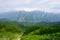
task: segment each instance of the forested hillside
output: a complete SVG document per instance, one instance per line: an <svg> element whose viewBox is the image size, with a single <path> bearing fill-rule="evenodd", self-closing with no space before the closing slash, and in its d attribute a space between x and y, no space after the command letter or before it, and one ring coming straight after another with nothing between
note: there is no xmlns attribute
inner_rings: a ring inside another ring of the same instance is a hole
<svg viewBox="0 0 60 40"><path fill-rule="evenodd" d="M19 39L21 34L22 34L23 31L22 30L16 23L17 22L0 22L0 40L15 40Z"/></svg>
<svg viewBox="0 0 60 40"><path fill-rule="evenodd" d="M4 39L9 40L60 40L60 22L54 22L44 23L46 22L40 23L35 23L21 22L12 21L8 22L4 22L0 21L0 40L6 40ZM47 26L47 24L48 24L48 25Z"/></svg>
<svg viewBox="0 0 60 40"><path fill-rule="evenodd" d="M43 26L45 25L40 26L42 25L36 26L37 25L32 26L32 25L26 28L26 29L23 35L22 40L60 40L60 24L59 27L56 23L55 25Z"/></svg>

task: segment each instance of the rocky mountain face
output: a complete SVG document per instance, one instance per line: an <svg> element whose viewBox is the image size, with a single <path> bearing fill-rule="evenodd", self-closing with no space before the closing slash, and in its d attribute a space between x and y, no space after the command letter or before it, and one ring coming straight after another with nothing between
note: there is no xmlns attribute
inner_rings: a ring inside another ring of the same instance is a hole
<svg viewBox="0 0 60 40"><path fill-rule="evenodd" d="M13 12L8 12L2 13L0 14L0 18L6 18L5 21L6 19L19 21L22 22L41 22L45 21L52 22L60 21L60 14L58 12L57 14L53 13L49 13L38 11L33 11L29 12L23 11L17 11L19 12L15 11L11 11Z"/></svg>

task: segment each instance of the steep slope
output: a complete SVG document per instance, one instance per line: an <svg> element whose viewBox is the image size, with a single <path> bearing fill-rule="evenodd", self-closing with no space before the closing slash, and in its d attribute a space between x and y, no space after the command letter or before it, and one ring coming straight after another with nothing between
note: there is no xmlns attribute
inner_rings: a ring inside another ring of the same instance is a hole
<svg viewBox="0 0 60 40"><path fill-rule="evenodd" d="M15 11L11 11L13 12L8 12L2 13L0 14L0 18L7 18L11 20L16 20L22 22L27 22L25 21L30 22L39 22L46 21L53 22L60 21L60 14L50 13L43 12L39 11L33 11L29 12L23 11L17 11L19 12Z"/></svg>

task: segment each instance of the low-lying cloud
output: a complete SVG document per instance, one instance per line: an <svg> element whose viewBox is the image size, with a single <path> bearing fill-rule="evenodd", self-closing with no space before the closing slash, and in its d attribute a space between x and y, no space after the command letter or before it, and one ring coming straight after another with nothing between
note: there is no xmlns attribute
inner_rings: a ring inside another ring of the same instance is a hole
<svg viewBox="0 0 60 40"><path fill-rule="evenodd" d="M18 11L23 10L28 11L37 10L49 12L54 12L58 13L56 12L60 13L60 0L0 0L0 12L11 11L15 10Z"/></svg>

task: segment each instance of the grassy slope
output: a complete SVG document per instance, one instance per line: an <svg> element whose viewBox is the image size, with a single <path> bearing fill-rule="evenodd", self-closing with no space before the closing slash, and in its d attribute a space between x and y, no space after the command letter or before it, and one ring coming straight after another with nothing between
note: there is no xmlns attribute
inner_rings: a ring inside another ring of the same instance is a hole
<svg viewBox="0 0 60 40"><path fill-rule="evenodd" d="M22 39L20 40L60 40L60 26L56 26L58 25L54 26L46 26L48 27L44 26L43 26L37 29L35 29L33 28L37 26L32 27L31 25L32 28L28 28L25 33L22 37Z"/></svg>
<svg viewBox="0 0 60 40"><path fill-rule="evenodd" d="M27 35L22 37L22 40L53 40L53 38L56 40L60 40L60 32L56 32L58 33L49 34L39 35ZM56 36L55 37L55 35L56 35Z"/></svg>
<svg viewBox="0 0 60 40"><path fill-rule="evenodd" d="M55 26L53 25L52 27L50 24L49 26L41 26L41 25L38 25L38 26L34 24L32 24L30 25L30 23L27 25L27 23L26 24L24 23L24 25L26 25L27 26L26 29L24 29L25 31L24 32L21 29L19 24L16 24L16 22L12 22L12 23L11 22L9 23L9 22L0 22L0 40L4 40L5 38L7 40L9 39L9 40L20 40L21 39L21 40L53 40L54 38L55 40L60 40L60 26L56 25ZM23 33L23 36L22 36ZM21 24L21 23L20 24ZM23 23L22 23L23 24Z"/></svg>
<svg viewBox="0 0 60 40"><path fill-rule="evenodd" d="M20 39L22 32L21 28L15 23L7 22L0 22L0 40L16 40Z"/></svg>

